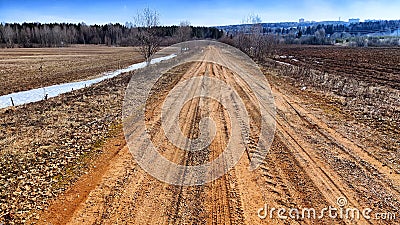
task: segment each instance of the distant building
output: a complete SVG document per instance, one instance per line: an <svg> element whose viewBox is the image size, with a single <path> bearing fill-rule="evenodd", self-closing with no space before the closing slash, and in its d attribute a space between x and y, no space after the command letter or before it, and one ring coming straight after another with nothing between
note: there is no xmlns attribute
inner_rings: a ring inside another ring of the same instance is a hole
<svg viewBox="0 0 400 225"><path fill-rule="evenodd" d="M300 20L299 18L299 23L304 23L305 21L304 17L303 19L302 17Z"/></svg>
<svg viewBox="0 0 400 225"><path fill-rule="evenodd" d="M349 19L349 23L359 23L360 21L360 19L358 18L356 19Z"/></svg>
<svg viewBox="0 0 400 225"><path fill-rule="evenodd" d="M369 19L365 20L365 22L380 22L381 20L372 19Z"/></svg>

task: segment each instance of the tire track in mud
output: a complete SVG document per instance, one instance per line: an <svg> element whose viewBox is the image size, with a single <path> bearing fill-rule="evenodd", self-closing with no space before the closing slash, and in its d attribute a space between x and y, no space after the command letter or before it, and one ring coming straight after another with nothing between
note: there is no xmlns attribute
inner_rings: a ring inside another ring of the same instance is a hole
<svg viewBox="0 0 400 225"><path fill-rule="evenodd" d="M172 221L175 224L201 224L207 222L202 215L208 213L214 215L208 223L226 224L224 223L239 224L243 224L243 218L240 217L241 213L234 213L241 210L240 203L242 201L236 199L238 195L234 189L234 177L228 179L224 176L208 185L191 187L179 187L180 191L178 197L173 200L180 206L176 208L175 214L180 216ZM229 139L229 135L225 132L229 129L225 126L229 123L227 114L222 111L222 107L219 104L209 100L208 104L206 99L200 107L200 100L197 99L196 104L191 104L193 111L185 115L194 115L191 119L185 119L185 124L192 125L187 129L182 131L191 131L188 136L195 139L198 135L198 125L201 118L205 116L211 116L216 122L217 130L221 132L215 138L215 140L208 149L199 153L188 152L187 155L185 165L201 164L210 159L210 152L212 158L216 158L223 150ZM215 71L212 71L209 65L203 63L201 67L202 71L194 74L211 76L215 75ZM211 192L211 200L203 199L207 196L204 190ZM188 202L194 202L196 207L184 207L189 205ZM190 216L192 211L196 217ZM184 77L188 79L194 76ZM205 204L199 204L205 201ZM203 112L197 113L195 113L201 111ZM209 209L211 205L211 210Z"/></svg>
<svg viewBox="0 0 400 225"><path fill-rule="evenodd" d="M327 126L325 123L318 119L313 115L309 113L302 107L288 99L288 97L283 95L284 99L287 103L306 124L323 137L321 139L333 145L335 151L331 152L337 152L342 155L346 155L348 159L356 163L360 171L376 183L373 185L386 189L390 195L395 196L399 195L400 182L399 181L400 177L395 175L391 169L379 162L379 160L368 152L353 142ZM393 205L388 205L393 209L398 210L398 204ZM378 197L384 197L383 195Z"/></svg>
<svg viewBox="0 0 400 225"><path fill-rule="evenodd" d="M367 207L376 210L397 212L398 206L398 191L396 185L398 179L385 168L354 143L341 136L309 112L294 102L290 97L283 94L275 88L274 92L276 97L278 111L277 124L277 134L283 136L285 145L294 150L296 154L300 154L298 161L301 161L307 171L314 171L313 167L318 170L311 176L316 184L322 183L318 188L331 203L338 197L343 196L349 200L350 205L359 209L363 209ZM381 221L359 220L360 224L370 223L371 224L386 224L386 221ZM324 191L327 187L329 192ZM328 196L332 196L331 200Z"/></svg>
<svg viewBox="0 0 400 225"><path fill-rule="evenodd" d="M240 195L237 191L237 185L235 173L233 170L226 175L210 184L204 186L186 187L180 187L165 185L164 190L170 204L164 205L169 210L165 211L164 222L177 224L184 223L196 224L209 223L226 224L244 224L244 219L242 215L242 210ZM227 126L229 118L227 114L219 104L215 102L211 104L204 104L210 106L212 113L216 114L217 127L221 128L222 133L212 145L207 153L211 152L215 155L219 155L218 151L222 151L229 135L224 133L230 129ZM201 116L199 112L199 101L193 100L188 107L184 125L183 132L188 131L189 136L195 137L197 129L192 129L197 125ZM143 195L141 190L147 190L149 196L155 189L159 189L158 184L150 188L134 189L137 197L130 205L140 205L140 209L136 209L130 213L130 217L136 219L130 221L149 223L155 220L146 220L142 213L134 213L140 211L150 213L143 205L144 199L140 199ZM208 159L208 155L196 155L196 153L189 152L183 156L179 154L175 155L175 161L179 161L184 164L203 163L201 162ZM114 202L110 204L114 210L103 210L102 217L96 221L101 223L109 221L108 219L117 217L116 211L119 211L116 202L112 201L104 201L107 203ZM203 65L199 67L195 67L197 71L192 70L190 76L204 73L198 69L209 69L208 73L213 73L209 66ZM154 128L160 123L156 121L151 129L152 136L162 132L160 128ZM147 178L148 175L144 175L137 187L145 187L146 182L152 178ZM201 212L206 210L211 217L211 220L207 220L201 217ZM168 155L168 149L163 149L163 154ZM115 184L114 190L121 191ZM129 183L125 188L131 190ZM112 191L108 196L115 195ZM204 201L210 204L203 205ZM110 217L110 212L115 213ZM141 220L135 220L140 216ZM138 171L139 175L144 172ZM125 182L129 182L125 178ZM162 222L160 219L156 221ZM158 95L159 100L161 95ZM212 193L211 195L206 193Z"/></svg>

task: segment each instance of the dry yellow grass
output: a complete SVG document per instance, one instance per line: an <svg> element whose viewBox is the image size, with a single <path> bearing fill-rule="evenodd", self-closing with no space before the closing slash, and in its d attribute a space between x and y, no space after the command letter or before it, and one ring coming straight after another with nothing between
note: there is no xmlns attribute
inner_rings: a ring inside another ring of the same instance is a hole
<svg viewBox="0 0 400 225"><path fill-rule="evenodd" d="M68 82L75 81L97 76L104 72L117 69L121 67L125 67L143 60L136 48L130 47L114 47L87 45L75 45L75 46L63 48L26 48L4 49L0 52L0 95L37 88Z"/></svg>

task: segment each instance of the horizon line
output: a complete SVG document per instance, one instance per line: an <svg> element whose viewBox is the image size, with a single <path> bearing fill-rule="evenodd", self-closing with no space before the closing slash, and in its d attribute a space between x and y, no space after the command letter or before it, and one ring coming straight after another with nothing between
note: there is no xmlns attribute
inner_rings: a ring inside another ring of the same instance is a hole
<svg viewBox="0 0 400 225"><path fill-rule="evenodd" d="M345 21L346 20L321 20L317 21L313 20L301 22L297 21L292 21L266 22L263 21L259 23L238 23L234 24L214 25L192 25L190 26L197 27L217 27L230 26L241 25L262 24L267 24L288 23L314 23L331 22L335 22L350 23L349 20ZM51 22L30 21L18 22L10 22L2 21L0 24L4 25L5 24L20 24L29 23L50 24L84 24L90 26L94 26L98 25L98 26L111 24L115 25L116 24L124 25L124 27L127 23L131 23L133 24L134 23L130 21L122 22L113 22L93 23L89 24L84 21L76 22L55 22L57 21ZM392 21L399 21L400 19L366 19L362 20L358 18L350 18L353 19L358 19L360 23L367 22ZM167 25L160 25L161 27L164 26L179 26L179 24L171 24ZM303 19L302 17L298 20Z"/></svg>

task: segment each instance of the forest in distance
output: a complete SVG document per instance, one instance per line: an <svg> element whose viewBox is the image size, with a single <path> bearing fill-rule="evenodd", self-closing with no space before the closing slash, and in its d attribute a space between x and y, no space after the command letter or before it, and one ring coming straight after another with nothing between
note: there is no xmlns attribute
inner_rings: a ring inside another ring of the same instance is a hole
<svg viewBox="0 0 400 225"><path fill-rule="evenodd" d="M245 34L250 35L256 33L261 34L264 36L274 37L275 41L286 44L300 44L323 45L344 44L361 47L368 46L396 46L400 45L400 41L398 33L400 32L400 20L389 21L383 20L381 21L372 21L356 23L349 23L329 21L325 22L305 23L299 23L295 22L287 23L257 23L222 26L215 27L197 26L192 26L189 22L185 21L179 25L165 26L157 25L154 30L156 31L155 35L162 39L160 45L166 46L183 41L201 39L232 39L239 35ZM0 23L0 47L4 48L23 47L61 47L73 44L101 44L109 46L138 46L138 35L141 29L128 22L123 25L118 23L101 25L88 25L82 22L77 24L69 23Z"/></svg>
<svg viewBox="0 0 400 225"><path fill-rule="evenodd" d="M70 23L52 23L48 24L36 23L6 23L0 25L0 46L9 48L16 47L61 47L73 44L101 44L111 46L128 46L137 45L136 37L140 28L134 27L128 24L122 25L118 23L114 24L96 25L87 25L83 23L74 24ZM155 30L157 30L157 36L162 37L161 45L167 46L181 41L185 41L191 39L218 39L222 37L223 31L213 27L202 27L192 26L188 23L184 23L179 26L157 26Z"/></svg>

